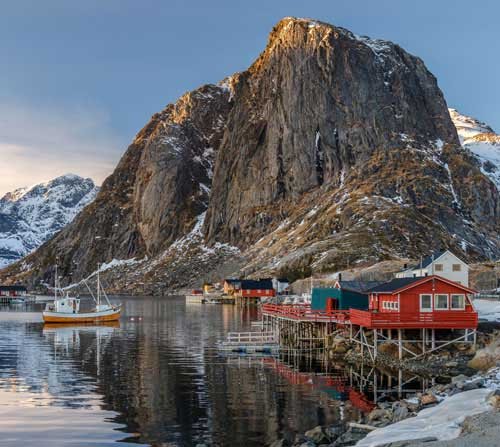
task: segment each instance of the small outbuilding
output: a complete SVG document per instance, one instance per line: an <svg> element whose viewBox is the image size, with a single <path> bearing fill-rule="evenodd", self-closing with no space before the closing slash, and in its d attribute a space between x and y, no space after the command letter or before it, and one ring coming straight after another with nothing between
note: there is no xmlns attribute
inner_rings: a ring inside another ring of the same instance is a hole
<svg viewBox="0 0 500 447"><path fill-rule="evenodd" d="M331 311L336 310L349 310L350 308L364 310L368 310L368 290L380 284L378 281L337 281L333 287L325 288L313 288L312 293L311 310L327 310Z"/></svg>

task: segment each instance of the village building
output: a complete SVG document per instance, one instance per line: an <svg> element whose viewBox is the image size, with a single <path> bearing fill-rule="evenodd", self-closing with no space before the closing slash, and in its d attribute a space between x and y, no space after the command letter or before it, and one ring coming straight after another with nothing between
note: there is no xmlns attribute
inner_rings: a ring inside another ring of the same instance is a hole
<svg viewBox="0 0 500 447"><path fill-rule="evenodd" d="M350 323L359 329L353 338L369 350L374 359L377 355L378 344L383 342L396 343L399 347L399 356L402 357L404 349L417 356L414 352L405 349L403 345L408 342L404 331L417 331L417 336L413 333L410 337L413 343L418 343L422 355L452 342L475 342L478 315L473 306L472 299L475 291L461 284L436 275L423 277L409 278L398 278L369 290L369 310L350 309ZM436 332L441 330L451 331L458 334L451 342L437 339ZM372 331L372 337L366 337L365 330ZM374 342L368 343L368 338Z"/></svg>
<svg viewBox="0 0 500 447"><path fill-rule="evenodd" d="M312 289L311 310L319 310L330 311L339 310L347 310L351 308L366 310L368 309L368 290L382 283L378 281L350 281L336 280L334 287L316 288Z"/></svg>
<svg viewBox="0 0 500 447"><path fill-rule="evenodd" d="M19 285L6 285L4 286L0 285L0 296L14 297L19 296L23 296L27 294L27 289L25 286Z"/></svg>
<svg viewBox="0 0 500 447"><path fill-rule="evenodd" d="M468 286L469 284L469 266L447 249L446 251L437 252L423 259L417 264L407 268L400 272L396 273L396 278L407 278L437 275L452 281Z"/></svg>
<svg viewBox="0 0 500 447"><path fill-rule="evenodd" d="M277 295L282 295L288 293L289 289L289 284L290 286L288 279L284 278L273 278L272 280L273 286L275 290Z"/></svg>

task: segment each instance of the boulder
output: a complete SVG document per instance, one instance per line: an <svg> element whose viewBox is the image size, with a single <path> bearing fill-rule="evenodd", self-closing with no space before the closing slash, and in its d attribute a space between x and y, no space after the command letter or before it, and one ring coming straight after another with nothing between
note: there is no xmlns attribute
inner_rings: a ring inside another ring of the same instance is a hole
<svg viewBox="0 0 500 447"><path fill-rule="evenodd" d="M405 406L400 406L396 407L393 413L393 422L398 422L405 419L409 416L409 411L407 407Z"/></svg>
<svg viewBox="0 0 500 447"><path fill-rule="evenodd" d="M489 343L483 348L477 351L473 359L469 361L468 366L472 368L477 370L481 370L485 371L494 366L500 361L500 333L494 333L490 339Z"/></svg>
<svg viewBox="0 0 500 447"><path fill-rule="evenodd" d="M318 426L310 430L305 433L305 436L318 445L328 443L330 442L330 438L327 433L325 429L321 426Z"/></svg>
<svg viewBox="0 0 500 447"><path fill-rule="evenodd" d="M439 401L438 400L435 395L431 394L426 394L421 397L421 401L422 405L426 406L427 405L435 404Z"/></svg>
<svg viewBox="0 0 500 447"><path fill-rule="evenodd" d="M351 428L338 438L330 447L343 447L352 446L362 439L366 437L368 431L363 430L355 428Z"/></svg>

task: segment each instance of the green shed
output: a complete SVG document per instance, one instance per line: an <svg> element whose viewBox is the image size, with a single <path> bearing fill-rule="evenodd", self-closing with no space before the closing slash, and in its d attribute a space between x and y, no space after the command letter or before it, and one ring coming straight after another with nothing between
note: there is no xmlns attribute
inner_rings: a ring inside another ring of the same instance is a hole
<svg viewBox="0 0 500 447"><path fill-rule="evenodd" d="M313 288L312 293L311 310L326 310L327 306L327 299L332 298L336 300L334 308L341 310L347 310L351 308L363 310L368 310L368 294L362 292L341 288Z"/></svg>

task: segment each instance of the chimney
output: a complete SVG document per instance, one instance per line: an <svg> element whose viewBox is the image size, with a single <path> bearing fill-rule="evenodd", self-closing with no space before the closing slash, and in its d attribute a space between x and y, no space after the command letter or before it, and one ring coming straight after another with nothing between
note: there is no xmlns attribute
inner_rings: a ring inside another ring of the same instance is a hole
<svg viewBox="0 0 500 447"><path fill-rule="evenodd" d="M338 281L341 281L342 279L342 273L338 273Z"/></svg>

